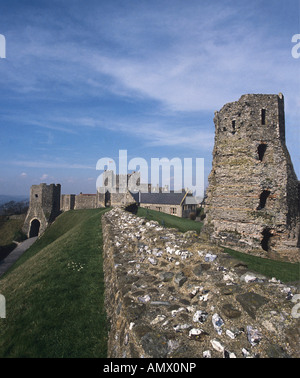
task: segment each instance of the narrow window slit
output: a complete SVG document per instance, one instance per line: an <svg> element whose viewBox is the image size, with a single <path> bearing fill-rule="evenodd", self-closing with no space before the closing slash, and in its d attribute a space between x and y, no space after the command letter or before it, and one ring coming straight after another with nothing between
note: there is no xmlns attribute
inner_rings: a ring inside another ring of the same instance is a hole
<svg viewBox="0 0 300 378"><path fill-rule="evenodd" d="M264 208L266 204L267 199L269 196L271 192L269 190L265 190L261 193L260 198L260 202L258 208L257 206L257 210L260 210Z"/></svg>
<svg viewBox="0 0 300 378"><path fill-rule="evenodd" d="M261 121L262 125L265 125L266 123L266 111L267 110L263 109L261 111Z"/></svg>
<svg viewBox="0 0 300 378"><path fill-rule="evenodd" d="M234 119L232 122L232 134L234 135L236 131L236 122Z"/></svg>
<svg viewBox="0 0 300 378"><path fill-rule="evenodd" d="M263 161L263 159L265 152L267 148L267 145L265 144L261 144L258 146L257 153L258 151L258 156L260 161Z"/></svg>

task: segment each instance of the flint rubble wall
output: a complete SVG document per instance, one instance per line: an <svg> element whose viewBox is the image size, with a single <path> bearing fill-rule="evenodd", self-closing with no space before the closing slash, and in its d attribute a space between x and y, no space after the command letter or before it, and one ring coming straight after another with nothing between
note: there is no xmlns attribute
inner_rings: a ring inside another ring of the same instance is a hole
<svg viewBox="0 0 300 378"><path fill-rule="evenodd" d="M295 296L299 290L296 286L283 284L274 279L270 279L248 271L247 266L226 254L215 245L204 244L193 231L183 234L173 229L165 229L156 222L140 218L119 208L115 208L102 216L104 246L105 302L110 325L108 353L109 358L140 357L160 358L207 357L217 358L222 357L299 357L299 320L295 314Z"/></svg>

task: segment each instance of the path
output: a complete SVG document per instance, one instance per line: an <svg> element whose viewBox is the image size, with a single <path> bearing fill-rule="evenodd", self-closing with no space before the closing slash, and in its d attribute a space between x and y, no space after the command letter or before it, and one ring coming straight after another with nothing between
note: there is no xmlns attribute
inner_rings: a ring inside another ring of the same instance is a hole
<svg viewBox="0 0 300 378"><path fill-rule="evenodd" d="M37 237L33 237L28 239L23 242L22 242L4 259L0 262L0 277L8 270L23 253L36 241Z"/></svg>

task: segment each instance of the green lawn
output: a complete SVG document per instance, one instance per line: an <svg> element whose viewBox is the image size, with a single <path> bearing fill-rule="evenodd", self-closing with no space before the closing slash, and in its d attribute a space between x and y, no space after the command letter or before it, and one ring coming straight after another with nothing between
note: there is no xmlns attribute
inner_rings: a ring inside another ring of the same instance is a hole
<svg viewBox="0 0 300 378"><path fill-rule="evenodd" d="M270 259L262 258L239 252L228 248L224 248L224 251L234 257L244 262L248 265L249 270L253 270L264 275L271 278L274 277L284 282L291 282L300 280L300 263L292 263L272 260Z"/></svg>
<svg viewBox="0 0 300 378"><path fill-rule="evenodd" d="M149 220L153 220L157 221L162 225L168 228L175 228L182 232L185 232L191 230L195 231L199 234L202 226L202 222L197 222L187 218L182 218L153 210L143 208L139 207L137 213L138 216L143 217Z"/></svg>
<svg viewBox="0 0 300 378"><path fill-rule="evenodd" d="M70 211L62 214L46 231L43 235L13 266L0 280L0 293L6 297L6 319L0 319L0 357L16 357L57 358L107 357L107 322L104 304L104 281L103 272L101 216L106 209ZM259 258L225 248L225 251L246 262L250 269L285 282L299 280L299 264L283 263ZM175 227L184 232L190 230L200 231L202 224L188 219L182 219L166 214L140 208L137 215L165 223L164 227Z"/></svg>
<svg viewBox="0 0 300 378"><path fill-rule="evenodd" d="M0 293L6 297L6 319L0 319L0 357L59 357L106 357L107 351L107 324L104 306L104 283L102 259L102 245L101 214L106 210L97 209L93 210L80 210L63 213L43 235L18 261L0 280Z"/></svg>
<svg viewBox="0 0 300 378"><path fill-rule="evenodd" d="M224 252L225 252L242 261L247 263L249 269L265 275L270 278L274 277L284 282L292 282L300 280L300 263L293 263L277 261L258 257L232 250L228 248L224 248ZM148 219L157 221L161 224L164 222L165 227L173 227L178 229L183 232L190 230L194 230L199 233L203 223L193 221L189 219L180 218L152 210L142 208L138 208L137 215Z"/></svg>

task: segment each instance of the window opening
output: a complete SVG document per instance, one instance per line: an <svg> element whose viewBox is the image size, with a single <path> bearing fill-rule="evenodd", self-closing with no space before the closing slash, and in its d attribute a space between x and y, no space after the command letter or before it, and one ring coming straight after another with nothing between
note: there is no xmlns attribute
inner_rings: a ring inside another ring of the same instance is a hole
<svg viewBox="0 0 300 378"><path fill-rule="evenodd" d="M261 193L260 198L260 202L258 208L257 206L257 210L260 210L264 208L266 204L267 199L269 196L271 192L269 190L265 190Z"/></svg>
<svg viewBox="0 0 300 378"><path fill-rule="evenodd" d="M267 145L265 144L260 144L258 147L257 152L258 150L258 156L260 161L262 161L266 150L267 149Z"/></svg>
<svg viewBox="0 0 300 378"><path fill-rule="evenodd" d="M232 122L232 134L234 135L236 131L236 122L234 119Z"/></svg>
<svg viewBox="0 0 300 378"><path fill-rule="evenodd" d="M270 239L272 236L272 235L269 229L267 228L265 229L264 229L262 233L263 237L261 243L262 249L266 251L270 250L269 249L269 245Z"/></svg>
<svg viewBox="0 0 300 378"><path fill-rule="evenodd" d="M261 121L262 125L265 125L266 123L265 124L266 120L266 111L267 110L263 109L261 111Z"/></svg>

